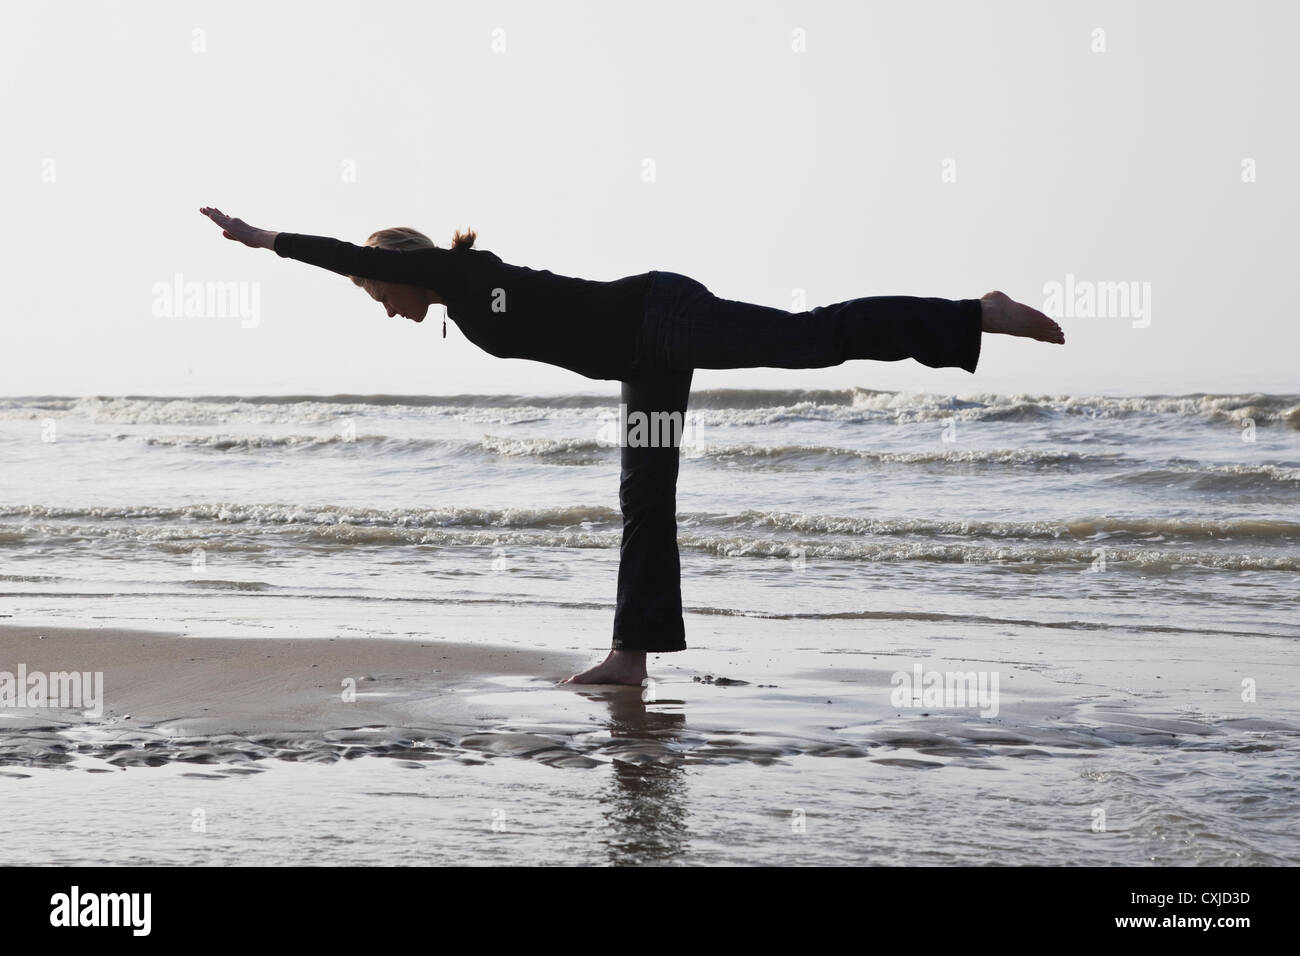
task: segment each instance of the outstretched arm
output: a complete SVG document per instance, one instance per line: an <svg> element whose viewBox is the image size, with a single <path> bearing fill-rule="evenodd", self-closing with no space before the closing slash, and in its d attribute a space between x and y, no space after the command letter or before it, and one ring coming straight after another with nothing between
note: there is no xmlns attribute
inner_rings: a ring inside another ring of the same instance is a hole
<svg viewBox="0 0 1300 956"><path fill-rule="evenodd" d="M209 206L199 210L222 228L225 237L252 247L271 249L281 256L305 262L346 276L409 284L441 290L450 288L464 268L464 258L450 262L451 251L438 248L396 250L357 245L333 238L259 229Z"/></svg>

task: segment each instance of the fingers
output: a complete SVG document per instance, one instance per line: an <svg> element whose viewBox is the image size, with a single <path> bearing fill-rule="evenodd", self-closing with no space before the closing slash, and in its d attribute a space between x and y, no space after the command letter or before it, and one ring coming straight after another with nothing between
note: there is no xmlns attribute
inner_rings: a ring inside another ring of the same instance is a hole
<svg viewBox="0 0 1300 956"><path fill-rule="evenodd" d="M201 207L200 212L207 216L220 226L225 227L235 221L215 207Z"/></svg>
<svg viewBox="0 0 1300 956"><path fill-rule="evenodd" d="M201 207L199 211L210 219L221 228L223 237L229 240L249 243L235 233L251 229L241 220L228 216L215 207Z"/></svg>

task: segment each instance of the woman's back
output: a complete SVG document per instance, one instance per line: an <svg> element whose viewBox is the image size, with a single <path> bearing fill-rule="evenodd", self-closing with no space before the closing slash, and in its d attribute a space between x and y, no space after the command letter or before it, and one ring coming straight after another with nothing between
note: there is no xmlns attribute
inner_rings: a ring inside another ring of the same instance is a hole
<svg viewBox="0 0 1300 956"><path fill-rule="evenodd" d="M606 281L589 280L506 263L489 250L428 248L397 250L355 245L332 238L280 232L273 246L276 254L322 267L344 275L417 285L434 290L447 306L447 313L470 341L496 357L532 359L563 367L594 379L622 380L630 376L634 346L644 315L644 298L652 272Z"/></svg>

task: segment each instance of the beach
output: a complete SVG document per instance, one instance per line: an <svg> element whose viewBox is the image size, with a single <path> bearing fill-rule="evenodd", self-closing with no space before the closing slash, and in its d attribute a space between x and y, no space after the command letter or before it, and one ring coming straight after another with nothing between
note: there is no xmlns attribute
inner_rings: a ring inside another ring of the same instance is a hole
<svg viewBox="0 0 1300 956"><path fill-rule="evenodd" d="M798 647L753 659L742 644L754 637L791 635L788 621L715 625L706 651L652 658L650 688L576 688L555 682L589 658L578 650L412 640L200 638L100 629L3 628L4 670L19 658L32 670L103 671L105 708L99 720L53 708L1 712L0 785L8 811L3 834L12 862L352 864L363 863L678 864L1100 864L1211 865L1293 863L1300 858L1289 786L1270 785L1294 772L1300 745L1296 694L1300 665L1279 660L1265 639L1242 647L1250 666L1224 666L1211 640L1186 643L1171 660L1159 635L1082 635L1074 656L1048 655L1031 633L944 636L932 628L898 628L873 654L848 646L849 628L795 626ZM928 671L986 672L1000 677L996 717L968 707L894 706L895 674ZM1267 673L1276 688L1248 706L1238 699L1242 676ZM355 701L344 700L347 680L355 680Z"/></svg>

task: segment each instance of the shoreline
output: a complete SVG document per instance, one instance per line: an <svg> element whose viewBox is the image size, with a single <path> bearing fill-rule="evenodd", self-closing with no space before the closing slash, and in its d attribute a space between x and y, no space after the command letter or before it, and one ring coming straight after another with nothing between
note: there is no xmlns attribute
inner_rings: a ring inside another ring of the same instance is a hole
<svg viewBox="0 0 1300 956"><path fill-rule="evenodd" d="M393 863L418 852L427 862L748 862L758 850L780 862L985 864L994 845L1000 860L1039 863L1283 864L1298 861L1292 791L1273 782L1293 770L1300 734L1286 641L1238 639L1229 663L1221 640L1189 638L1173 648L1160 635L1087 631L1066 642L1056 630L896 623L863 642L859 626L755 619L695 620L691 652L650 661L650 688L557 685L594 650L574 645L605 619L604 612L571 612L546 620L522 607L475 629L481 608L440 629L453 638L195 637L117 628L0 627L0 670L103 670L106 716L0 707L0 779L15 860L60 861L84 864ZM995 693L996 715L916 694L918 662L925 672L983 671ZM527 639L525 646L462 643L464 634ZM1242 681L1260 677L1259 702L1241 701ZM357 700L345 702L340 684L354 678ZM890 700L900 674L906 694Z"/></svg>
<svg viewBox="0 0 1300 956"><path fill-rule="evenodd" d="M46 743L47 756L58 758L51 736L61 731L90 732L106 739L102 747L88 746L89 753L111 754L118 744L170 738L195 744L200 737L214 742L232 738L324 740L328 735L360 728L413 728L413 735L448 741L462 733L484 728L496 717L491 706L472 703L475 693L488 693L505 678L554 683L586 664L589 655L567 651L522 649L495 645L387 638L246 638L187 637L176 633L109 628L36 627L1 624L0 629L0 673L50 674L74 671L102 676L102 716L89 716L80 708L0 706L0 764L12 764L26 742L33 758L38 741Z"/></svg>
<svg viewBox="0 0 1300 956"><path fill-rule="evenodd" d="M12 776L23 767L70 766L95 770L187 762L244 765L267 758L329 762L367 755L477 763L489 757L522 757L552 766L758 764L831 756L922 766L1013 766L1021 756L1100 757L1113 749L1290 749L1300 731L1284 675L1300 668L1279 663L1276 640L1250 641L1237 649L1248 661L1224 667L1216 639L1187 640L1173 657L1161 635L1081 632L1071 646L1054 646L1056 632L994 628L939 634L934 622L893 626L867 646L856 645L853 623L794 629L788 621L759 619L696 621L687 654L651 655L649 686L561 685L559 681L594 662L597 652L570 642L604 614L576 611L542 623L525 609L494 617L491 628L474 627L481 611L473 609L443 633L487 633L497 644L439 637L215 637L119 628L0 626L0 684L16 671L103 673L103 714L95 719L76 709L0 707L0 774ZM1239 689L1256 675L1261 656L1271 663L1267 691L1258 702L1242 703ZM935 697L930 684L969 674L971 695ZM528 644L500 644L510 634L528 635Z"/></svg>

